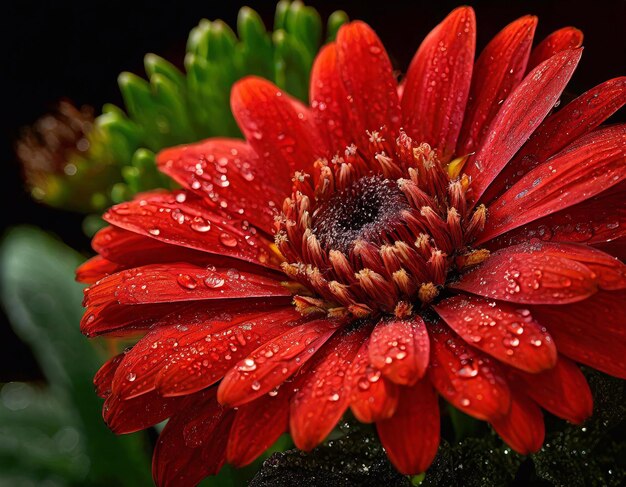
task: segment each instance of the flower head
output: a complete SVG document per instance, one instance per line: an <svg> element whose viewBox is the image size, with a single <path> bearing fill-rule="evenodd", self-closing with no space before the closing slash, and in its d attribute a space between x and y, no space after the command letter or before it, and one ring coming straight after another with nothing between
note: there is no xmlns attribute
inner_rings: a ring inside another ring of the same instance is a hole
<svg viewBox="0 0 626 487"><path fill-rule="evenodd" d="M530 51L537 18L526 16L503 28L474 63L475 21L471 7L454 10L423 42L399 86L381 41L366 24L356 21L341 27L336 41L323 48L313 66L309 108L261 78L247 78L234 85L230 107L247 141L216 139L163 151L158 158L159 167L185 189L140 195L136 200L111 208L104 217L112 225L95 236L94 247L99 255L79 269L79 278L96 283L86 291L83 330L88 335L144 335L131 350L107 362L94 380L105 401L104 417L115 432L131 432L170 418L155 450L154 475L158 485L188 484L217 471L225 461L238 465L248 464L288 429L298 447L308 451L322 441L349 407L359 421L373 422L391 461L403 473L420 473L431 464L439 443L439 396L470 415L489 422L505 441L522 454L538 450L545 436L541 408L575 423L591 415L592 397L577 362L626 378L623 318L626 314L626 266L613 255L625 256L626 125L597 127L626 102L626 79L609 80L551 114L580 58L581 33L573 28L559 31Z"/></svg>

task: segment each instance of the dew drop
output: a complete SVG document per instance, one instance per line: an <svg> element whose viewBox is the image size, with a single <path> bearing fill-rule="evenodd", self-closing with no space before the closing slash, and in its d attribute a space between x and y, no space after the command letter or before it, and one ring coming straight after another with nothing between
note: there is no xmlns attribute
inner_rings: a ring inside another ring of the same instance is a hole
<svg viewBox="0 0 626 487"><path fill-rule="evenodd" d="M239 370L245 372L250 372L256 370L257 366L254 360L255 359L247 358L243 361L243 364L239 366ZM254 389L254 384L253 383L253 387Z"/></svg>
<svg viewBox="0 0 626 487"><path fill-rule="evenodd" d="M193 230L200 233L205 233L211 230L211 226L210 222L201 217L195 217L190 225L192 229Z"/></svg>
<svg viewBox="0 0 626 487"><path fill-rule="evenodd" d="M221 232L219 239L222 244L227 247L232 248L236 247L237 245L237 240L231 235L225 232L223 232L222 234Z"/></svg>
<svg viewBox="0 0 626 487"><path fill-rule="evenodd" d="M472 378L477 376L478 374L478 367L474 364L473 363L463 367L457 371L457 375L460 377L465 378Z"/></svg>
<svg viewBox="0 0 626 487"><path fill-rule="evenodd" d="M181 287L191 290L195 289L197 286L197 282L192 276L185 274L179 274L177 281Z"/></svg>
<svg viewBox="0 0 626 487"><path fill-rule="evenodd" d="M218 274L210 272L204 279L204 284L209 288L214 289L221 288L225 283L225 279Z"/></svg>
<svg viewBox="0 0 626 487"><path fill-rule="evenodd" d="M366 374L367 376L367 380L371 383L377 383L381 376L381 372L378 370L371 370Z"/></svg>
<svg viewBox="0 0 626 487"><path fill-rule="evenodd" d="M370 387L370 383L366 378L362 378L358 380L357 384L359 388L359 389L364 390L364 391L369 389Z"/></svg>

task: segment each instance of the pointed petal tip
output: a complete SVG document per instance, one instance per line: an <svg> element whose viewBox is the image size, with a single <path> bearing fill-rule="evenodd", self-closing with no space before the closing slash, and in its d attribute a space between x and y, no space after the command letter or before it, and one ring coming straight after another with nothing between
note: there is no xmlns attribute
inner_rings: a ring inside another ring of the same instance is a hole
<svg viewBox="0 0 626 487"><path fill-rule="evenodd" d="M266 92L270 90L276 93L283 93L283 91L270 81L259 76L253 75L248 75L238 80L232 85L230 97L231 109L236 114L236 108L240 105L245 105L246 101L253 99L260 93Z"/></svg>
<svg viewBox="0 0 626 487"><path fill-rule="evenodd" d="M528 455L537 451L541 448L545 437L545 428L542 411L535 402L522 393L515 391L512 399L510 412L506 415L491 422L492 426L498 434L513 450L522 455Z"/></svg>

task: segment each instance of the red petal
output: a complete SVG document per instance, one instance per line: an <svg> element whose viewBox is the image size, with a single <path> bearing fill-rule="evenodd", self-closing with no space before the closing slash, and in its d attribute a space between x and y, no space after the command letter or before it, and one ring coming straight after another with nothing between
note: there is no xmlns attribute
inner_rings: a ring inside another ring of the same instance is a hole
<svg viewBox="0 0 626 487"><path fill-rule="evenodd" d="M549 117L541 124L522 148L514 157L488 189L483 197L483 201L490 202L521 177L540 164L582 136L590 132L626 104L626 76L607 81L591 89Z"/></svg>
<svg viewBox="0 0 626 487"><path fill-rule="evenodd" d="M151 237L147 237L115 226L108 226L97 232L92 241L92 246L96 252L106 259L118 264L119 270L150 264L176 262L187 262L206 266L210 265L223 267L236 268L244 271L259 272L259 266L233 258L217 254L211 254L201 251L162 242ZM268 268L264 268L266 273Z"/></svg>
<svg viewBox="0 0 626 487"><path fill-rule="evenodd" d="M158 154L157 161L160 170L170 176L180 184L206 198L207 206L218 212L225 211L237 218L244 218L270 233L273 226L274 217L284 198L291 193L291 181L289 173L278 160L268 159L261 162L255 152L247 143L234 139L210 139L199 143L167 149Z"/></svg>
<svg viewBox="0 0 626 487"><path fill-rule="evenodd" d="M361 347L354 359L352 366L347 372L346 381L349 385L350 395L350 407L354 415L360 422L371 423L391 417L395 413L399 395L399 386L381 376L382 372L371 365L369 357L369 340L366 340Z"/></svg>
<svg viewBox="0 0 626 487"><path fill-rule="evenodd" d="M154 481L157 487L188 486L195 485L207 476L217 474L225 462L226 448L230 428L234 416L233 412L220 406L215 399L214 389L188 398L180 412L172 417L160 435L154 451L152 468Z"/></svg>
<svg viewBox="0 0 626 487"><path fill-rule="evenodd" d="M239 361L226 375L220 384L218 392L219 403L236 406L249 402L279 386L295 372L306 362L313 357L318 349L333 335L340 323L336 321L321 319L295 326L255 350L244 359Z"/></svg>
<svg viewBox="0 0 626 487"><path fill-rule="evenodd" d="M365 130L376 131L385 126L394 135L400 127L400 109L396 81L393 75L393 69L386 51L382 43L375 33L367 24L357 21L343 25L339 30L336 41L338 66L348 99L347 108L352 114L352 119L354 123L352 130L358 140L366 137Z"/></svg>
<svg viewBox="0 0 626 487"><path fill-rule="evenodd" d="M373 366L381 370L384 375L395 383L403 385L411 385L416 383L425 373L428 364L430 349L430 344L425 324L421 317L417 315L409 320L394 319L387 321L380 321L374 330L370 338L369 351L370 359Z"/></svg>
<svg viewBox="0 0 626 487"><path fill-rule="evenodd" d="M488 248L495 249L528 241L535 238L545 241L587 243L595 245L604 244L626 237L626 182L623 182L592 198L524 225L491 240L487 244Z"/></svg>
<svg viewBox="0 0 626 487"><path fill-rule="evenodd" d="M407 73L402 102L402 111L405 131L418 143L425 142L437 149L441 159L447 160L454 152L462 123L471 83L474 58L476 30L475 14L471 7L461 7L454 10L425 38L413 59Z"/></svg>
<svg viewBox="0 0 626 487"><path fill-rule="evenodd" d="M210 334L196 333L196 340L188 339L179 340L179 345L156 377L156 387L163 396L183 395L198 391L215 383L238 361L262 345L301 321L301 316L292 306L258 313L248 313L240 315L234 321L241 323L236 326Z"/></svg>
<svg viewBox="0 0 626 487"><path fill-rule="evenodd" d="M153 391L158 385L161 396L188 394L205 388L216 382L241 358L262 344L289 328L300 315L291 308L282 309L262 309L234 314L227 313L233 304L229 304L213 309L200 310L193 308L163 318L159 324L137 343L126 355L114 378L113 391L126 399Z"/></svg>
<svg viewBox="0 0 626 487"><path fill-rule="evenodd" d="M428 380L424 379L409 387L400 387L400 397L395 414L389 419L377 422L376 426L380 440L384 447L390 460L399 471L404 474L416 474L426 471L432 462L437 452L440 436L440 424L438 400L437 395Z"/></svg>
<svg viewBox="0 0 626 487"><path fill-rule="evenodd" d="M514 373L514 379L524 392L545 409L557 416L576 424L581 423L592 414L593 406L593 399L585 377L575 364L563 356L559 356L558 362L554 368L537 374L530 374L518 371Z"/></svg>
<svg viewBox="0 0 626 487"><path fill-rule="evenodd" d="M257 458L276 442L281 435L287 431L289 419L289 401L293 395L293 391L283 390L288 388L281 388L274 397L267 395L260 398L239 408L236 412L228 443L227 452L228 462L238 467L248 465Z"/></svg>
<svg viewBox="0 0 626 487"><path fill-rule="evenodd" d="M285 172L289 174L297 170L310 171L316 159L325 154L326 149L311 118L310 112L270 82L256 77L247 77L234 84L231 93L231 106L233 114L248 142L260 157L262 164L268 164L272 167L284 168Z"/></svg>
<svg viewBox="0 0 626 487"><path fill-rule="evenodd" d="M525 224L590 198L626 179L626 124L597 130L583 137L563 151L529 172L489 206L489 214L484 231L480 236L478 244Z"/></svg>
<svg viewBox="0 0 626 487"><path fill-rule="evenodd" d="M626 265L614 257L601 251L584 245L563 243L551 243L545 242L541 244L545 252L551 255L560 256L582 263L594 272L599 288L607 290L616 290L626 288Z"/></svg>
<svg viewBox="0 0 626 487"><path fill-rule="evenodd" d="M528 243L506 248L491 254L489 258L478 267L463 275L459 281L451 285L453 288L490 298L517 303L538 304L565 304L583 300L596 292L598 283L597 276L590 268L583 264L552 252L553 247L538 241Z"/></svg>
<svg viewBox="0 0 626 487"><path fill-rule="evenodd" d="M165 243L118 227L108 226L97 232L92 241L92 246L94 250L105 258L128 267L133 267L153 263L188 261L193 262L204 262L213 257L203 252Z"/></svg>
<svg viewBox="0 0 626 487"><path fill-rule="evenodd" d="M553 56L557 53L565 50L578 48L582 45L583 39L583 33L579 30L573 27L565 27L552 33L539 43L532 51L528 65L528 72L540 64Z"/></svg>
<svg viewBox="0 0 626 487"><path fill-rule="evenodd" d="M114 300L120 304L134 304L167 303L181 301L210 300L263 297L267 298L291 295L290 291L274 278L225 268L207 268L185 263L148 265L124 271L108 276L86 290L84 304L88 306L96 306L105 304Z"/></svg>
<svg viewBox="0 0 626 487"><path fill-rule="evenodd" d="M222 256L234 258L270 267L270 242L256 233L258 232L244 221L216 214L206 208L206 203L191 193L179 191L173 193L153 193L141 195L134 201L117 205L108 210L103 216L106 221L116 226L163 242Z"/></svg>
<svg viewBox="0 0 626 487"><path fill-rule="evenodd" d="M486 420L490 420L508 413L510 406L511 394L505 378L494 361L482 353L470 347L457 336L447 328L439 324L431 329L431 362L429 370L429 374L434 386L445 399L459 409L476 418Z"/></svg>
<svg viewBox="0 0 626 487"><path fill-rule="evenodd" d="M131 433L145 429L163 421L180 409L182 405L182 398L162 398L155 391L142 396L130 399L122 399L118 394L112 394L107 398L103 407L103 417L108 427L116 434L124 434Z"/></svg>
<svg viewBox="0 0 626 487"><path fill-rule="evenodd" d="M91 284L107 276L120 270L120 265L105 259L101 256L98 255L84 262L76 271L76 280L83 283Z"/></svg>
<svg viewBox="0 0 626 487"><path fill-rule="evenodd" d="M550 330L560 352L578 362L588 365L611 375L626 379L626 291L606 292L601 291L586 300L566 306L535 306L531 308L534 316Z"/></svg>
<svg viewBox="0 0 626 487"><path fill-rule="evenodd" d="M97 372L95 375L93 380L97 395L102 398L108 397L111 393L111 384L116 370L124 357L124 354L119 354L106 361Z"/></svg>
<svg viewBox="0 0 626 487"><path fill-rule="evenodd" d="M570 78L582 54L581 50L575 51L567 51L557 54L528 74L506 100L491 124L485 139L475 155L468 160L465 166L466 174L472 178L472 199L478 201L487 188L537 127L553 107Z"/></svg>
<svg viewBox="0 0 626 487"><path fill-rule="evenodd" d="M113 299L104 304L87 308L80 325L81 332L88 337L104 335L115 336L126 336L146 330L164 316L184 307L185 303L175 303L142 305L138 306L120 305Z"/></svg>
<svg viewBox="0 0 626 487"><path fill-rule="evenodd" d="M323 441L326 436L330 433L347 408L350 402L350 384L345 378L345 371L351 367L354 358L370 331L366 326L353 331L343 331L335 336L321 349L305 371L302 384L291 402L290 415L290 431L295 444L300 450L309 451Z"/></svg>
<svg viewBox="0 0 626 487"><path fill-rule="evenodd" d="M481 298L468 296L454 296L443 301L434 307L437 312L456 333L467 342L507 364L528 372L538 372L553 367L557 359L557 350L551 337L546 331L533 317L528 309L518 309L514 306L504 303L486 300Z"/></svg>
<svg viewBox="0 0 626 487"><path fill-rule="evenodd" d="M513 390L510 413L500 418L494 419L491 423L494 429L510 447L524 456L537 451L541 448L545 435L545 427L541 410L534 401L530 399L524 394Z"/></svg>
<svg viewBox="0 0 626 487"><path fill-rule="evenodd" d="M346 95L338 69L336 44L334 42L328 44L321 49L312 67L310 90L311 109L317 126L320 132L324 137L332 153L346 146L352 142L351 127L345 105Z"/></svg>
<svg viewBox="0 0 626 487"><path fill-rule="evenodd" d="M537 18L533 16L525 16L513 22L503 29L487 46L483 51L475 64L474 73L462 130L456 153L462 155L471 153L479 146L484 137L491 122L510 93L517 86L524 76L528 59L537 22Z"/></svg>

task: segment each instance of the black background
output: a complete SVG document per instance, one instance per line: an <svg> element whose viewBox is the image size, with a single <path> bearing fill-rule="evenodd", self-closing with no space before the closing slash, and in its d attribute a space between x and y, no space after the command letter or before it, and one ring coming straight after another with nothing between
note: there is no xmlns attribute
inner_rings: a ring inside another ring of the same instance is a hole
<svg viewBox="0 0 626 487"><path fill-rule="evenodd" d="M0 232L11 226L24 223L34 224L54 233L76 249L88 254L89 245L81 230L81 216L50 209L34 203L24 189L13 149L20 127L30 124L47 111L63 96L79 104L90 104L98 109L106 102L121 103L116 83L117 73L126 70L142 74L144 53L154 52L181 66L188 31L202 18L221 18L234 27L241 2L175 2L86 0L82 2L69 1L47 2L18 1L4 3L0 29L2 51L0 65L1 86L0 107L2 173L0 181ZM536 39L541 39L553 30L569 25L580 28L585 34L585 52L567 91L578 94L607 79L626 74L626 0L596 1L557 0L508 2L491 0L474 2L478 23L478 51L507 23L524 14L534 14L540 16ZM452 1L359 1L327 2L310 0L306 3L317 8L325 19L335 9L344 9L353 18L365 20L375 29L384 42L396 68L404 71L421 40L452 8L465 3ZM42 377L31 355L10 330L6 318L3 314L0 318L0 381L36 379ZM243 1L261 14L267 26L271 28L275 3L270 1ZM623 109L612 121L625 121L626 117Z"/></svg>

